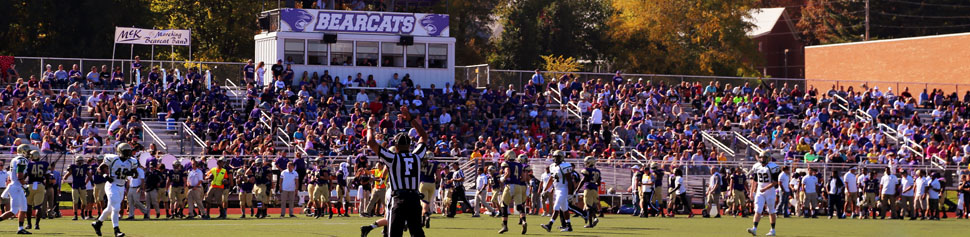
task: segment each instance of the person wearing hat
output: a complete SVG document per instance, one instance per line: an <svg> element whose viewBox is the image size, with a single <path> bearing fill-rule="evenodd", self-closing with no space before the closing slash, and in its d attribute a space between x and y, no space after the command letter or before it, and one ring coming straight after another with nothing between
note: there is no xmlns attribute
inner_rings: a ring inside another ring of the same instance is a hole
<svg viewBox="0 0 970 237"><path fill-rule="evenodd" d="M381 208L379 204L385 203L385 197L387 186L387 172L386 168L383 163L375 162L374 169L370 170L371 176L373 180L373 184L369 202L364 212L366 212L368 216L378 215Z"/></svg>
<svg viewBox="0 0 970 237"><path fill-rule="evenodd" d="M167 179L168 196L170 201L170 205L167 209L171 209L169 219L185 217L183 211L185 204L185 200L188 187L186 180L187 175L180 160L176 160L172 165L172 170L167 170L165 176Z"/></svg>
<svg viewBox="0 0 970 237"><path fill-rule="evenodd" d="M344 211L343 217L349 217L351 206L349 200L349 189L347 180L350 176L349 163L343 162L339 164L339 169L335 171L336 175L337 193L336 202L338 210L338 214L341 207ZM353 157L349 157L348 160L351 158Z"/></svg>
<svg viewBox="0 0 970 237"><path fill-rule="evenodd" d="M216 167L211 168L206 174L205 178L210 184L210 188L209 188L205 198L206 209L206 213L211 213L210 208L214 206L220 209L218 219L225 219L227 216L227 210L223 205L223 192L225 192L226 185L231 181L231 176L225 168L225 163L223 158L218 158ZM206 216L207 219L212 217Z"/></svg>
<svg viewBox="0 0 970 237"><path fill-rule="evenodd" d="M457 209L457 204L462 201L462 209L471 208L472 206L467 199L465 192L464 184L465 176L463 170L461 170L458 163L450 163L451 172L449 172L449 178L445 181L451 183L450 197L450 201L448 204L448 211L446 215L448 218L452 218L456 215ZM478 215L473 213L473 217L478 217Z"/></svg>
<svg viewBox="0 0 970 237"><path fill-rule="evenodd" d="M430 228L430 215L433 214L435 195L435 183L442 178L439 172L439 162L430 159L425 162L422 162L419 188L419 191L423 196L422 202L424 206L423 211L424 213L422 219L425 228ZM427 150L425 157L430 158L434 157L433 152ZM497 202L496 198L492 198L493 202Z"/></svg>

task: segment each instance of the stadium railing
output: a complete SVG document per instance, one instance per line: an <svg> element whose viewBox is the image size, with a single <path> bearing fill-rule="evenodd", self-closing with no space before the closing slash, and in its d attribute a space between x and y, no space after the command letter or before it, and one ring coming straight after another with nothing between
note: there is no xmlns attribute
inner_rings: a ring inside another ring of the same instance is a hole
<svg viewBox="0 0 970 237"><path fill-rule="evenodd" d="M160 149L165 151L168 152L168 147L166 143L161 139L158 136L153 130L150 126L143 121L141 123L143 133L148 135L152 140L152 143L157 145Z"/></svg>

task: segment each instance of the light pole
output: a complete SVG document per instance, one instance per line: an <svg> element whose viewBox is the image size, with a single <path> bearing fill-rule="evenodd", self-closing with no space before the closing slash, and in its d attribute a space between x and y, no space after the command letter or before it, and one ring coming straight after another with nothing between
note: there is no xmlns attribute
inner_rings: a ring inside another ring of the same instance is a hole
<svg viewBox="0 0 970 237"><path fill-rule="evenodd" d="M784 52L784 72L785 78L788 78L788 68L787 61L788 57L789 49L785 49Z"/></svg>

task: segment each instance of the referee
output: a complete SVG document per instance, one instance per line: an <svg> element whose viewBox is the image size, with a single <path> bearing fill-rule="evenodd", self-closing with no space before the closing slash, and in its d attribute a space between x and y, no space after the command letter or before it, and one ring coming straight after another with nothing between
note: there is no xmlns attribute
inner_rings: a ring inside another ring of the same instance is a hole
<svg viewBox="0 0 970 237"><path fill-rule="evenodd" d="M367 144L388 167L390 183L391 197L388 203L389 236L395 237L402 236L406 224L411 236L424 236L421 217L422 210L421 206L422 194L418 191L421 161L425 153L425 145L428 135L421 125L420 121L413 118L405 105L400 108L403 119L410 122L411 126L415 129L420 137L415 149L411 150L411 140L406 133L398 133L393 139L396 153L384 148L374 139L374 129L368 129L367 138Z"/></svg>

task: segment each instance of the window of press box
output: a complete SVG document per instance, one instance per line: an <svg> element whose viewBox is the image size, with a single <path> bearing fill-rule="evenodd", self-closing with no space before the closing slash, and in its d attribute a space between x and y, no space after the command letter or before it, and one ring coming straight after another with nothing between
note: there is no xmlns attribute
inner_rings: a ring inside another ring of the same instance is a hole
<svg viewBox="0 0 970 237"><path fill-rule="evenodd" d="M295 40L288 39L284 41L284 58L288 59L292 58L293 62L296 64L305 64L304 60L305 48L305 41L301 39Z"/></svg>
<svg viewBox="0 0 970 237"><path fill-rule="evenodd" d="M429 44L428 51L428 68L446 68L448 64L447 59L448 61L448 48L447 44Z"/></svg>
<svg viewBox="0 0 970 237"><path fill-rule="evenodd" d="M328 65L327 55L328 45L321 40L309 40L307 45L308 63L310 65Z"/></svg>
<svg viewBox="0 0 970 237"><path fill-rule="evenodd" d="M381 67L403 67L404 61L403 46L398 45L393 42L385 42L381 44L382 49L381 53L382 61Z"/></svg>
<svg viewBox="0 0 970 237"><path fill-rule="evenodd" d="M415 44L406 47L407 61L407 67L412 68L425 68L425 62L426 44Z"/></svg>
<svg viewBox="0 0 970 237"><path fill-rule="evenodd" d="M337 65L352 66L354 65L353 58L353 41L338 41L330 46L331 54L331 58L330 65Z"/></svg>
<svg viewBox="0 0 970 237"><path fill-rule="evenodd" d="M358 41L356 44L356 55L357 53L356 62L356 66L378 66L378 58L379 42L368 42Z"/></svg>

